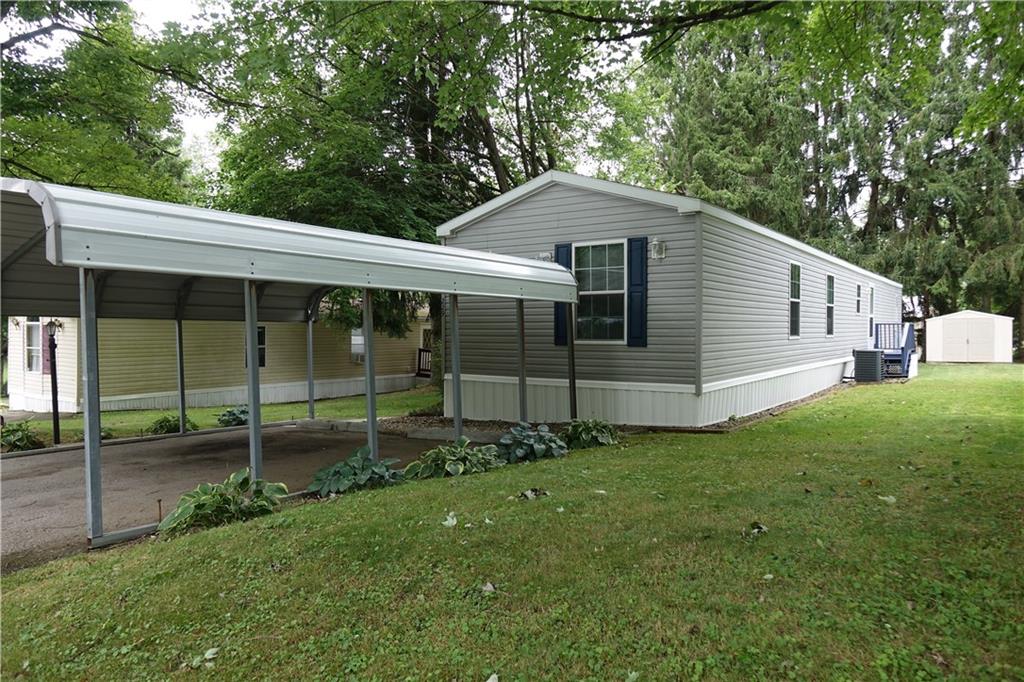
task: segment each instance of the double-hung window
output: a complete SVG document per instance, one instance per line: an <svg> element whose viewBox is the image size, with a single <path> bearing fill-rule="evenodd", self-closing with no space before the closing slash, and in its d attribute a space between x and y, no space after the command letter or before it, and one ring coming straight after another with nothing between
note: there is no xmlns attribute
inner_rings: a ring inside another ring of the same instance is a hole
<svg viewBox="0 0 1024 682"><path fill-rule="evenodd" d="M874 316L875 304L875 289L872 285L869 289L869 300L868 304L869 324L869 338L873 338L875 330Z"/></svg>
<svg viewBox="0 0 1024 682"><path fill-rule="evenodd" d="M789 334L790 338L798 338L800 334L801 290L801 265L796 263L790 263L789 310Z"/></svg>
<svg viewBox="0 0 1024 682"><path fill-rule="evenodd" d="M826 336L834 336L835 304L835 279L834 275L828 274L826 277Z"/></svg>
<svg viewBox="0 0 1024 682"><path fill-rule="evenodd" d="M856 304L855 311L857 315L862 314L862 285L857 283L856 288Z"/></svg>
<svg viewBox="0 0 1024 682"><path fill-rule="evenodd" d="M257 328L258 367L262 368L266 366L266 326L260 325ZM248 354L246 349L245 359L244 363L247 368L248 365Z"/></svg>
<svg viewBox="0 0 1024 682"><path fill-rule="evenodd" d="M32 372L42 372L42 327L39 316L26 318L25 329L25 366L27 371Z"/></svg>
<svg viewBox="0 0 1024 682"><path fill-rule="evenodd" d="M350 347L352 360L357 363L363 363L365 359L365 339L362 327L350 330Z"/></svg>
<svg viewBox="0 0 1024 682"><path fill-rule="evenodd" d="M625 343L625 297L626 269L624 240L615 242L578 244L574 246L573 270L579 284L579 300L576 323L576 338L581 341L591 341L619 343Z"/></svg>

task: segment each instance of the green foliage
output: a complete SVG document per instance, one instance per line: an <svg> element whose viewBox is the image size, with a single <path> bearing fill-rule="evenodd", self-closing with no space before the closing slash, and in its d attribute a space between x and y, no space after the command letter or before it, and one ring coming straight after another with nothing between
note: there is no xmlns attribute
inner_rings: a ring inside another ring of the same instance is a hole
<svg viewBox="0 0 1024 682"><path fill-rule="evenodd" d="M617 430L613 425L603 420L597 419L578 419L570 422L560 435L561 439L565 442L570 450L584 449L612 445L618 443Z"/></svg>
<svg viewBox="0 0 1024 682"><path fill-rule="evenodd" d="M8 422L3 425L0 440L4 452L11 452L37 449L44 447L44 443L32 427L30 421L18 421Z"/></svg>
<svg viewBox="0 0 1024 682"><path fill-rule="evenodd" d="M249 418L249 411L247 405L240 405L235 407L229 408L220 413L217 417L217 422L220 426L225 427L247 425Z"/></svg>
<svg viewBox="0 0 1024 682"><path fill-rule="evenodd" d="M419 459L409 464L404 471L404 478L409 479L423 479L435 477L456 476L483 472L504 465L505 461L499 457L497 446L491 445L469 447L471 441L463 436L453 443L436 447L422 454Z"/></svg>
<svg viewBox="0 0 1024 682"><path fill-rule="evenodd" d="M509 432L500 439L498 446L499 451L508 463L515 463L523 461L533 461L538 459L563 457L568 451L567 445L544 424L539 425L536 429L530 424L525 422L521 422L511 428Z"/></svg>
<svg viewBox="0 0 1024 682"><path fill-rule="evenodd" d="M4 48L4 77L0 85L4 109L2 174L165 200L181 200L184 196L186 165L179 152L181 134L174 119L174 101L158 68L143 68L146 42L134 33L131 10L125 3L43 2L4 3L3 19L13 46ZM67 39L56 57L45 43L51 35Z"/></svg>
<svg viewBox="0 0 1024 682"><path fill-rule="evenodd" d="M153 435L169 434L178 433L180 428L178 415L164 415L156 419L147 427L146 432ZM194 431L199 429L192 419L186 416L185 431Z"/></svg>
<svg viewBox="0 0 1024 682"><path fill-rule="evenodd" d="M289 492L283 483L269 483L262 479L253 479L248 467L232 474L221 484L203 483L194 490L181 496L176 507L158 526L158 531L172 535L199 528L209 528L238 521L244 521L272 513L280 504L281 498Z"/></svg>
<svg viewBox="0 0 1024 682"><path fill-rule="evenodd" d="M312 483L308 486L307 491L325 497L350 491L394 485L402 482L402 471L390 468L400 460L390 458L374 462L369 446L363 446L355 451L348 459L323 468L315 473Z"/></svg>

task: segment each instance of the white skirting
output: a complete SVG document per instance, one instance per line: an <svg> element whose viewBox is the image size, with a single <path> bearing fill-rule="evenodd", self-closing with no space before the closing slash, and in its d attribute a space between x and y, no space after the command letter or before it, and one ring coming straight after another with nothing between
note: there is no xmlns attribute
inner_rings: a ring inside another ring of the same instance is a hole
<svg viewBox="0 0 1024 682"><path fill-rule="evenodd" d="M101 396L101 409L105 411L139 409L176 409L178 399L176 390L132 395ZM244 404L248 401L247 386L237 386L186 390L186 403L188 407L201 407ZM307 401L307 381L298 382L260 384L261 401L265 404ZM361 377L339 379L319 380L315 382L316 399L321 399L365 394L365 380ZM384 393L408 389L416 386L416 377L412 374L378 376L376 380L377 392ZM50 400L48 396L37 397L12 394L10 409L38 412L50 411ZM81 405L61 399L60 411L81 412Z"/></svg>
<svg viewBox="0 0 1024 682"><path fill-rule="evenodd" d="M851 362L851 357L837 359L708 384L699 397L693 385L593 381L579 380L577 386L579 417L598 418L619 424L684 427L703 426L755 413L808 396L840 382ZM463 414L466 419L489 419L514 420L518 418L518 383L516 377L473 375L462 375ZM532 421L557 422L569 420L568 382L563 379L527 378L528 417ZM450 375L446 375L445 415L452 416Z"/></svg>
<svg viewBox="0 0 1024 682"><path fill-rule="evenodd" d="M50 412L52 405L50 395L27 395L15 392L9 396L9 410L14 411L43 412ZM58 408L60 412L75 412L79 411L79 405L73 400L65 399L59 395L58 400ZM58 394L62 393L59 389Z"/></svg>

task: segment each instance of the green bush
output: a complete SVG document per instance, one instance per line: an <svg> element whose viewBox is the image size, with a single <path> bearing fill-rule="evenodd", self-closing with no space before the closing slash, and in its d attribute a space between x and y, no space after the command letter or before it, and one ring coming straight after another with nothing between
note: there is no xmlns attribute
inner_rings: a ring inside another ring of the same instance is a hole
<svg viewBox="0 0 1024 682"><path fill-rule="evenodd" d="M209 528L237 521L243 521L272 513L280 504L280 499L289 492L283 483L269 483L261 479L253 479L248 467L232 474L221 484L203 483L195 489L181 496L176 507L158 526L158 531L169 534L179 534L195 528Z"/></svg>
<svg viewBox="0 0 1024 682"><path fill-rule="evenodd" d="M562 457L566 454L568 449L565 443L544 424L539 425L535 430L529 423L520 422L501 438L498 445L499 451L508 463L514 463L522 461L531 461L544 458Z"/></svg>
<svg viewBox="0 0 1024 682"><path fill-rule="evenodd" d="M25 451L44 447L44 443L35 430L31 427L30 421L21 421L9 422L4 425L0 434L0 444L5 452Z"/></svg>
<svg viewBox="0 0 1024 682"><path fill-rule="evenodd" d="M463 436L454 443L438 446L422 454L419 459L409 464L403 472L406 479L423 479L435 477L454 476L483 472L504 465L505 461L500 458L497 447L492 444L469 448L470 440Z"/></svg>
<svg viewBox="0 0 1024 682"><path fill-rule="evenodd" d="M334 494L340 494L347 491L387 486L402 482L402 472L389 467L400 460L395 459L373 460L369 446L363 446L355 451L348 459L323 468L316 472L312 482L307 488L308 492L315 493L322 498Z"/></svg>
<svg viewBox="0 0 1024 682"><path fill-rule="evenodd" d="M618 435L614 425L599 419L582 420L578 419L570 422L560 435L570 450L585 449L616 444Z"/></svg>
<svg viewBox="0 0 1024 682"><path fill-rule="evenodd" d="M244 405L240 405L226 410L217 416L217 421L220 426L225 427L247 425L249 420L249 413L248 406Z"/></svg>
<svg viewBox="0 0 1024 682"><path fill-rule="evenodd" d="M155 435L179 433L179 419L177 415L165 415L156 419L145 431L149 434ZM186 431L194 431L198 429L197 425L190 418L186 416ZM103 437L103 430L101 427L101 440Z"/></svg>
<svg viewBox="0 0 1024 682"><path fill-rule="evenodd" d="M431 405L410 411L408 416L417 417L439 417L444 415L444 410L443 401L439 401Z"/></svg>

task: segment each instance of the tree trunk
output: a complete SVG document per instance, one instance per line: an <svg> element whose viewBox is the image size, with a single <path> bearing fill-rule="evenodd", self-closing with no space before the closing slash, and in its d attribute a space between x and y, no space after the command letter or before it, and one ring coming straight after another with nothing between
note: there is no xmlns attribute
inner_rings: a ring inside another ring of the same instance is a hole
<svg viewBox="0 0 1024 682"><path fill-rule="evenodd" d="M481 135L494 171L500 192L504 193L512 189L511 184L506 167L497 143L495 132L488 113L484 111L473 111L473 117L479 126Z"/></svg>
<svg viewBox="0 0 1024 682"><path fill-rule="evenodd" d="M431 352L431 384L443 390L445 365L444 348L444 312L443 299L441 294L429 294L429 314L431 322L432 337Z"/></svg>

